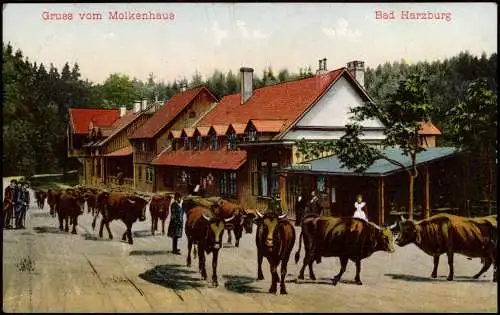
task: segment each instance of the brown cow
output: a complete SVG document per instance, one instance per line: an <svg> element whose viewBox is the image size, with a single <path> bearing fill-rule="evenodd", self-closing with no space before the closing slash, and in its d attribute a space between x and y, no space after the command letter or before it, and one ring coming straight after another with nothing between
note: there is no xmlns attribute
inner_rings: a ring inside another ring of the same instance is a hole
<svg viewBox="0 0 500 315"><path fill-rule="evenodd" d="M62 192L57 200L57 204L55 208L57 212L59 221L59 228L62 232L63 228L63 224L65 221L65 227L64 229L67 233L69 230L69 224L73 225L71 234L77 234L76 229L78 216L83 213L81 205L84 201L82 196L77 193L73 191L65 191L67 192Z"/></svg>
<svg viewBox="0 0 500 315"><path fill-rule="evenodd" d="M97 211L97 197L99 193L97 190L92 189L87 189L84 195L87 203L87 213L91 213L93 217Z"/></svg>
<svg viewBox="0 0 500 315"><path fill-rule="evenodd" d="M449 270L448 281L452 281L454 277L453 254L458 253L473 258L482 258L485 266L472 277L476 279L486 272L492 263L494 264L494 274L493 281L496 281L496 254L498 233L497 230L497 220L496 216L483 217L477 218L468 218L447 214L439 214L417 222L401 217L400 228L400 232L395 242L400 246L405 246L408 244L413 243L423 251L429 255L433 256L434 266L431 277L436 278L440 255L446 253L448 257Z"/></svg>
<svg viewBox="0 0 500 315"><path fill-rule="evenodd" d="M206 280L207 276L205 265L205 253L212 253L212 265L213 269L212 282L213 286L218 286L217 267L219 250L222 246L222 236L226 223L228 223L235 218L233 217L223 219L214 215L214 210L210 210L204 207L193 205L195 204L188 203L183 204L183 208L187 214L187 220L185 226L185 231L188 241L188 249L187 266L191 267L191 250L193 245L198 247L199 270L204 280Z"/></svg>
<svg viewBox="0 0 500 315"><path fill-rule="evenodd" d="M44 204L45 200L46 196L47 198L47 194L46 192L37 190L36 192L35 190L35 197L37 204L37 206L40 208L38 209L43 209Z"/></svg>
<svg viewBox="0 0 500 315"><path fill-rule="evenodd" d="M167 216L168 218L171 202L173 201L173 197L169 195L163 196L153 196L150 204L151 224L151 231L153 236L158 229L158 220L161 219L162 227L162 235L165 235L165 223Z"/></svg>
<svg viewBox="0 0 500 315"><path fill-rule="evenodd" d="M99 232L99 237L103 238L103 227L106 226L110 240L113 238L109 225L111 221L119 219L125 223L127 229L122 236L122 241L126 241L128 238L128 244L133 244L133 241L131 229L134 222L138 219L142 222L146 220L146 206L149 201L137 196L114 192L113 193L103 192L98 195L98 202L99 210L102 216ZM92 224L93 230L95 227L95 221L99 213L97 213Z"/></svg>
<svg viewBox="0 0 500 315"><path fill-rule="evenodd" d="M356 265L356 269L355 282L359 285L363 285L360 278L361 264L361 260L370 256L376 251L394 252L393 239L393 235L391 231L396 225L389 227L380 227L372 223L357 218L320 216L308 216L303 219L301 233L299 239L299 248L295 256L295 262L298 263L302 242L303 239L305 250L305 254L302 267L299 273L298 279L304 279L304 271L306 266L308 266L311 281L316 279L312 266L315 260L318 264L321 260L321 257L340 257L341 267L339 272L332 280L332 284L336 285L341 278L347 267L348 260L352 260Z"/></svg>
<svg viewBox="0 0 500 315"><path fill-rule="evenodd" d="M62 192L60 189L49 189L47 193L47 202L50 208L50 214L53 218L55 216L56 212L56 207L60 196Z"/></svg>
<svg viewBox="0 0 500 315"><path fill-rule="evenodd" d="M262 271L262 263L263 257L266 257L269 263L272 276L272 283L268 293L277 293L277 284L280 280L280 294L287 294L285 283L285 279L287 272L287 266L296 238L295 230L292 224L285 218L287 214L279 215L269 211L264 214L257 211L258 218L256 222L257 224L256 240L258 264L258 273L257 280L263 280L264 278ZM277 271L277 267L281 262L281 281Z"/></svg>
<svg viewBox="0 0 500 315"><path fill-rule="evenodd" d="M247 212L239 206L226 200L220 199L217 203L218 215L222 218L228 218L234 216L234 220L230 224L226 224L226 229L228 233L228 243L232 243L231 231L234 231L236 241L235 246L239 248L239 243L242 236L243 229L245 229L245 233L250 234L252 233L253 221L255 214Z"/></svg>

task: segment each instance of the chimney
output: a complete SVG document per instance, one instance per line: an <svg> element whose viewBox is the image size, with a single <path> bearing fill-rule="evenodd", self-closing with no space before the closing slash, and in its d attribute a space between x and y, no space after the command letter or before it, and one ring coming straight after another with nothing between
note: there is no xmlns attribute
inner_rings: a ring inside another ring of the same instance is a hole
<svg viewBox="0 0 500 315"><path fill-rule="evenodd" d="M186 87L185 83L181 83L180 90L181 92L185 92L187 89L187 85Z"/></svg>
<svg viewBox="0 0 500 315"><path fill-rule="evenodd" d="M364 73L365 71L364 66L364 62L362 61L352 61L348 63L347 64L347 69L353 77L357 80L360 85L364 88Z"/></svg>
<svg viewBox="0 0 500 315"><path fill-rule="evenodd" d="M144 111L146 109L147 105L147 99L143 99L141 103L141 111Z"/></svg>
<svg viewBox="0 0 500 315"><path fill-rule="evenodd" d="M319 59L319 67L316 73L316 75L321 75L327 73L326 66L326 58L322 58L324 59Z"/></svg>
<svg viewBox="0 0 500 315"><path fill-rule="evenodd" d="M140 101L136 101L134 104L134 113L137 113L141 111L141 103Z"/></svg>
<svg viewBox="0 0 500 315"><path fill-rule="evenodd" d="M121 106L120 109L120 117L121 117L125 116L126 112L126 108L125 106Z"/></svg>
<svg viewBox="0 0 500 315"><path fill-rule="evenodd" d="M253 73L254 69L245 67L241 67L240 69L241 79L241 85L240 83L241 89L241 104L243 104L252 96L253 92Z"/></svg>

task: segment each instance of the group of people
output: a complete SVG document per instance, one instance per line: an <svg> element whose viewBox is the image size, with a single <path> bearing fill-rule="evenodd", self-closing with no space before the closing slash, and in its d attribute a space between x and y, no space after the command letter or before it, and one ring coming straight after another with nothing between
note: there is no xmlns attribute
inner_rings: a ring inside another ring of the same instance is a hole
<svg viewBox="0 0 500 315"><path fill-rule="evenodd" d="M4 228L12 228L11 221L14 217L14 224L16 229L25 229L25 221L26 213L29 207L30 201L29 184L25 182L23 183L13 179L11 181L9 186L5 188L4 195L4 199L3 224Z"/></svg>
<svg viewBox="0 0 500 315"><path fill-rule="evenodd" d="M311 193L311 197L309 200L305 198L305 193L300 194L297 198L295 207L296 211L296 218L295 225L300 226L303 219L304 218L309 215L321 215L322 210L322 206L320 205L320 201L314 189ZM368 221L366 213L366 202L363 201L363 197L360 193L356 196L356 200L354 204L354 210L353 217Z"/></svg>

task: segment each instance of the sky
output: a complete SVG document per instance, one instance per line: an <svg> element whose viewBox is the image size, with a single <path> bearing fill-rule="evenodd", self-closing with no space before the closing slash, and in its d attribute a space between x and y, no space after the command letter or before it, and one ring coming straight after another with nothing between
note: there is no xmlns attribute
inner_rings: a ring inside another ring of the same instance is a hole
<svg viewBox="0 0 500 315"><path fill-rule="evenodd" d="M216 70L237 72L241 66L254 68L259 75L269 65L277 72L284 67L293 72L299 72L299 68L310 65L313 71L318 70L318 59L327 58L327 68L331 70L342 67L349 61L362 60L369 67L404 59L407 63L448 58L467 50L475 55L497 53L497 3L353 3L246 3L242 4L218 3L90 4L10 4L3 7L3 41L22 51L32 61L50 63L61 69L65 62L79 64L83 78L100 84L112 73L122 73L145 81L152 72L156 81L168 82L185 77L190 79L196 70L205 78ZM141 13L164 13L168 20L118 20L110 18L110 11ZM402 19L402 11L437 14L450 19ZM80 14L91 15L99 12L102 19L81 19ZM395 19L378 19L381 15ZM56 19L70 16L72 20Z"/></svg>

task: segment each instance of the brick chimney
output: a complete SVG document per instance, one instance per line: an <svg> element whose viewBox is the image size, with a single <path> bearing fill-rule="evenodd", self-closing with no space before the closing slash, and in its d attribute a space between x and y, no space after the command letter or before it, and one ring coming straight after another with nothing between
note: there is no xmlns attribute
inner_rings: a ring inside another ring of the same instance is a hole
<svg viewBox="0 0 500 315"><path fill-rule="evenodd" d="M363 61L352 61L347 63L347 69L350 73L358 82L363 88L365 87L364 80L364 74L365 70Z"/></svg>
<svg viewBox="0 0 500 315"><path fill-rule="evenodd" d="M241 89L241 104L243 104L252 96L253 92L253 73L254 69L245 67L241 67L240 69L241 79L241 85L240 83Z"/></svg>
<svg viewBox="0 0 500 315"><path fill-rule="evenodd" d="M180 90L181 92L185 92L187 89L187 88L186 84L182 83L181 82Z"/></svg>
<svg viewBox="0 0 500 315"><path fill-rule="evenodd" d="M126 108L125 106L121 106L120 109L120 117L122 117L126 115Z"/></svg>
<svg viewBox="0 0 500 315"><path fill-rule="evenodd" d="M319 64L318 71L317 69L316 75L321 75L327 73L327 69L326 65L327 59L325 58L321 59L319 59Z"/></svg>
<svg viewBox="0 0 500 315"><path fill-rule="evenodd" d="M147 105L147 99L143 99L141 102L141 106L140 110L143 111L146 109Z"/></svg>

